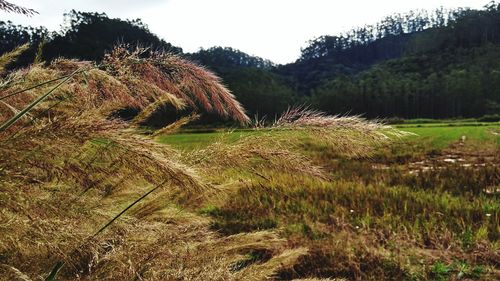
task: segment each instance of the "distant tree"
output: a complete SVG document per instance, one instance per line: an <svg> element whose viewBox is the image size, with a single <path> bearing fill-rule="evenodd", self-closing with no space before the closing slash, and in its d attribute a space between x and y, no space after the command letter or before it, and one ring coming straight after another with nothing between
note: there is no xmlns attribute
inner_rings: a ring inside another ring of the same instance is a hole
<svg viewBox="0 0 500 281"><path fill-rule="evenodd" d="M213 70L219 72L223 72L226 70L233 68L248 68L269 69L275 66L271 61L263 59L259 57L251 56L245 53L235 49L227 47L214 47L207 49L202 49L195 53L189 54L190 58L204 65L209 67Z"/></svg>
<svg viewBox="0 0 500 281"><path fill-rule="evenodd" d="M162 50L175 53L181 53L182 49L171 45L150 32L148 28L140 19L130 20L113 19L102 13L78 12L72 9L71 13L65 14L65 22L63 28L60 32L53 34L53 39L44 46L44 58L51 60L60 56L71 58L76 58L86 60L94 60L98 61L102 59L106 51L110 50L118 43L144 46L149 47L153 50Z"/></svg>
<svg viewBox="0 0 500 281"><path fill-rule="evenodd" d="M260 117L267 116L268 119L272 119L278 116L290 106L297 102L296 92L289 86L285 82L282 77L267 70L254 68L239 68L225 73L222 77L225 84L232 90L236 97L243 105L250 117L257 115Z"/></svg>
<svg viewBox="0 0 500 281"><path fill-rule="evenodd" d="M0 55L6 52L10 51L19 46L25 44L29 44L30 46L17 60L15 63L10 64L11 68L27 65L33 62L37 47L43 38L50 39L50 35L47 29L42 27L25 27L12 24L12 22L6 22L0 21Z"/></svg>
<svg viewBox="0 0 500 281"><path fill-rule="evenodd" d="M376 24L363 26L335 36L322 36L311 40L296 62L285 65L275 65L270 61L230 48L215 47L186 55L220 75L251 115L257 114L272 117L285 109L288 105L309 100L315 107L331 113L359 113L371 117L395 116L409 118L476 117L485 114L497 114L500 106L500 4L492 0L481 10L460 9L448 10L441 8L431 12L420 10L388 16ZM103 14L71 11L65 18L64 28L59 32L49 34L46 29L16 26L9 22L0 22L0 54L24 43L31 43L29 63L33 61L35 47L42 38L48 39L43 51L44 58L49 61L59 56L99 61L105 52L118 42L144 45L159 49L181 53L181 49L173 46L151 33L146 25L139 20L123 20L110 18Z"/></svg>

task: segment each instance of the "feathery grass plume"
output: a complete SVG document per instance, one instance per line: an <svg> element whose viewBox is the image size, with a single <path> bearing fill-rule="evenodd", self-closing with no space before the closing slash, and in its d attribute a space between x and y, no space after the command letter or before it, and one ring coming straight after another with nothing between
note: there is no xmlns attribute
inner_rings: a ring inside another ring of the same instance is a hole
<svg viewBox="0 0 500 281"><path fill-rule="evenodd" d="M163 135L174 132L175 131L179 129L183 126L194 121L199 119L201 115L197 114L192 114L188 116L185 116L174 122L158 130L153 133L153 136Z"/></svg>
<svg viewBox="0 0 500 281"><path fill-rule="evenodd" d="M327 177L322 168L314 164L306 156L294 149L286 139L297 137L285 132L272 132L262 130L253 135L243 136L237 141L232 143L225 140L225 136L222 136L220 140L213 143L204 149L196 150L185 155L186 161L196 166L213 169L223 169L230 167L247 171L254 171L258 168L277 170L294 174L304 174L319 178L326 179ZM277 136L282 133L285 136Z"/></svg>
<svg viewBox="0 0 500 281"><path fill-rule="evenodd" d="M176 97L165 92L165 96L160 98L149 105L142 110L131 122L138 125L143 123L155 113L159 109L163 107L169 106L173 106L177 110L181 110L185 108L185 104L183 101Z"/></svg>
<svg viewBox="0 0 500 281"><path fill-rule="evenodd" d="M78 74L54 93L34 111L42 112L62 100L71 100L60 105L51 113L63 115L67 112L72 112L88 108L100 108L102 117L106 117L116 111L124 108L145 109L141 117L147 116L149 111L154 111L156 104L161 104L161 100L179 110L184 109L186 105L191 105L193 109L214 110L223 116L244 122L247 118L238 102L234 98L220 83L219 79L211 73L182 59L165 54L155 54L149 58L142 58L140 51L130 52L118 46L112 54L107 56L109 63L98 66L90 62L60 59L53 61L48 67L36 66L12 73L13 80L1 99L7 98L10 105L16 108L23 108L32 100L44 94L59 78L66 79L68 74L76 71ZM198 108L196 103L206 105ZM148 71L136 71L140 69L148 69ZM27 84L35 86L26 87Z"/></svg>
<svg viewBox="0 0 500 281"><path fill-rule="evenodd" d="M226 170L228 166L246 173L250 172L259 177L268 180L266 173L270 171L276 171L293 175L305 175L322 179L329 179L323 168L313 163L302 151L311 144L326 146L330 150L347 157L365 157L371 155L375 147L390 142L392 137L400 137L406 134L375 121L368 121L358 117L347 117L329 116L319 112L309 110L305 108L296 108L287 110L271 127L256 130L252 133L247 133L234 142L227 141L222 138L203 149L189 152L184 155L187 162L204 169L210 169L211 173L215 169Z"/></svg>
<svg viewBox="0 0 500 281"><path fill-rule="evenodd" d="M209 220L194 213L178 218L165 217L167 208L165 202L192 197L198 198L210 193L214 187L199 177L200 170L187 165L179 153L146 137L135 134L134 124L111 118L110 113L117 109L132 107L142 111L135 121L145 118L159 106L167 103L180 110L191 103L198 104L200 110L212 109L236 120L244 121L246 116L241 108L215 77L179 58L169 61L162 54L162 61L139 59L138 63L162 79L152 84L143 73L135 72L137 66L131 61L115 62L124 64L116 71L110 66L97 66L92 63L60 59L46 67L39 65L13 72L5 94L15 94L1 100L12 107L0 106L0 118L2 122L12 114L12 108L25 108L34 100L42 96L71 73L83 68L86 72L79 72L29 111L37 122L18 122L0 135L0 191L4 208L0 214L0 221L6 222L0 230L0 254L3 258L2 263L17 268L31 277L48 275L51 268L56 269L51 276L63 279L88 278L123 280L137 277L152 280L162 280L182 277L211 279L224 276L229 280L242 279L242 271L231 271L231 266L253 251L262 251L278 256L286 250L285 241L272 232L223 237L211 230ZM159 131L172 130L195 117L195 113ZM245 273L259 272L259 265L266 264L264 260L249 266ZM275 152L267 151L260 156L270 158L275 157ZM204 101L208 101L207 108L200 106ZM169 87L179 92L170 94ZM263 271L270 272L270 263ZM195 96L205 94L205 99ZM199 81L201 89L195 89ZM279 165L295 165L283 162Z"/></svg>
<svg viewBox="0 0 500 281"><path fill-rule="evenodd" d="M227 236L220 240L215 242L213 246L215 250L222 252L229 253L245 253L252 250L261 249L270 249L268 250L278 249L283 246L286 241L285 239L279 237L277 233L270 231L256 231L258 232L244 233Z"/></svg>
<svg viewBox="0 0 500 281"><path fill-rule="evenodd" d="M33 64L37 64L42 63L43 58L42 57L43 53L43 49L46 43L45 35L43 35L37 47L37 52L36 50L35 58Z"/></svg>
<svg viewBox="0 0 500 281"><path fill-rule="evenodd" d="M19 6L8 2L4 0L0 0L0 10L7 11L5 12L10 12L14 13L21 14L28 16L31 16L35 14L38 14L38 12L32 9Z"/></svg>
<svg viewBox="0 0 500 281"><path fill-rule="evenodd" d="M0 264L0 274L3 278L7 278L4 280L8 280L27 281L32 281L32 279L30 278L25 274L16 268L5 264Z"/></svg>
<svg viewBox="0 0 500 281"><path fill-rule="evenodd" d="M315 141L322 143L342 154L346 156L359 157L365 157L370 155L377 146L390 142L392 137L398 138L406 136L410 134L385 125L376 120L367 120L357 116L329 116L322 112L311 110L306 107L298 107L294 108L290 108L277 119L271 128L281 130L293 130L301 132L308 136L313 137Z"/></svg>
<svg viewBox="0 0 500 281"><path fill-rule="evenodd" d="M268 261L261 265L252 265L243 272L243 276L247 276L246 280L261 280L272 279L279 270L289 268L296 264L299 258L308 254L308 248L303 248L289 249L285 250L278 255L274 256Z"/></svg>
<svg viewBox="0 0 500 281"><path fill-rule="evenodd" d="M59 119L22 129L19 138L4 143L0 147L0 151L4 157L0 161L1 170L8 175L17 175L19 181L16 185L27 185L31 182L51 186L55 181L58 190L63 190L70 186L75 191L90 190L95 192L86 192L81 201L90 196L104 192L110 196L122 192L117 185L133 186L136 193L141 190L137 185L144 185L161 181L169 181L173 188L192 188L195 195L202 188L206 188L195 175L190 175L190 169L175 161L175 153L169 150L168 154L164 154L168 148L157 144L150 140L119 130L125 128L125 124L117 121L103 120L95 120L95 112L86 111L63 120ZM94 247L79 236L71 245L79 250L74 252L66 247L60 251L71 254L66 258L62 259L68 270L80 262L80 256L87 256L77 244L84 243L86 249ZM84 144L95 138L103 138L112 143L108 148L92 157L82 155L81 149L88 147ZM121 179L117 179L117 175L131 174L133 176L126 176L126 183L120 183ZM108 225L115 222L115 218L107 222L100 222L96 225ZM20 154L26 157L19 158L19 149L33 152ZM49 213L45 217L51 221L58 219ZM141 199L128 206L133 206L150 194L144 193ZM6 177L2 175L2 179L12 180L16 178ZM32 227L25 226L20 228L28 231ZM116 211L110 211L105 214L116 214ZM47 255L54 256L59 252L54 252ZM127 214L120 213L117 218ZM48 241L55 240L47 237ZM128 205L132 201L126 200ZM164 188L160 185L158 189Z"/></svg>
<svg viewBox="0 0 500 281"><path fill-rule="evenodd" d="M38 97L19 112L17 113L11 118L2 124L0 124L0 132L4 131L20 119L25 115L29 113L29 111L44 101L44 99L45 99L62 85L72 78L76 73L76 71L75 70L72 74L60 82L48 91L42 95Z"/></svg>
<svg viewBox="0 0 500 281"><path fill-rule="evenodd" d="M44 111L53 104L53 102L65 97L69 93L72 86L70 79L77 73L64 73L64 76L60 71L49 69L38 65L30 68L20 70L15 72L10 75L11 82L9 84L8 88L4 91L5 95L2 96L2 100L6 100L11 105L16 108L24 108L53 89L57 82L60 84L56 91L47 96L29 110L35 116ZM5 122L6 115L0 110L0 120ZM60 82L66 80L64 84ZM50 83L46 83L46 81L51 81Z"/></svg>
<svg viewBox="0 0 500 281"><path fill-rule="evenodd" d="M0 76L5 74L7 72L7 68L9 64L13 63L17 58L29 48L29 44L25 44L15 48L15 49L9 52L5 53L4 54L0 56ZM1 1L0 4L1 6Z"/></svg>
<svg viewBox="0 0 500 281"><path fill-rule="evenodd" d="M136 165L135 170L140 171L146 175L161 180L165 179L174 182L179 187L190 188L194 191L201 191L210 187L201 181L194 169L175 161L175 155L172 150L166 150L170 152L167 157L164 151L167 149L164 146L153 141L137 135L119 132L108 136L123 149L130 153L130 157L134 157L141 162L135 161L130 164Z"/></svg>
<svg viewBox="0 0 500 281"><path fill-rule="evenodd" d="M4 102L5 101L0 101L2 105L3 105L7 108L11 110L10 111L14 114L16 114L20 111L19 110Z"/></svg>
<svg viewBox="0 0 500 281"><path fill-rule="evenodd" d="M203 109L209 112L214 112L224 117L227 117L243 123L248 123L249 119L242 107L227 88L222 85L219 77L204 68L186 60L176 55L162 52L151 52L151 55L144 57L148 49L137 48L131 52L127 46L117 46L112 52L106 55L104 62L110 72L115 74L119 77L133 76L157 86L161 89L174 95L179 98L184 100L187 104L197 110Z"/></svg>

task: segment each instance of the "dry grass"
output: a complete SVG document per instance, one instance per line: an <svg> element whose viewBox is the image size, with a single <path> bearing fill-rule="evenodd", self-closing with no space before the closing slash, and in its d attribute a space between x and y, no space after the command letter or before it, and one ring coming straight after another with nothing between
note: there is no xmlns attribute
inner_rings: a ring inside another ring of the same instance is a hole
<svg viewBox="0 0 500 281"><path fill-rule="evenodd" d="M206 148L188 153L184 157L188 163L195 166L199 166L206 169L215 170L225 169L228 167L242 171L253 172L257 169L277 169L291 173L306 174L321 178L326 178L322 168L314 164L304 155L293 149L288 141L284 141L278 135L271 132L265 132L259 135L244 137L234 143L227 144L224 138L212 144Z"/></svg>
<svg viewBox="0 0 500 281"><path fill-rule="evenodd" d="M148 116L158 108L167 104L179 110L185 108L185 104L198 102L198 98L204 101L206 97L194 96L186 100L181 99L192 94L183 91L194 90L177 85L194 74L206 75L195 79L204 83L203 91L217 90L219 94L226 94L224 103L213 104L227 116L243 121L247 118L239 105L212 74L176 57L161 61L158 53L154 57L141 61L159 75L169 75L174 71L179 78L162 80L163 85L179 89L177 97L144 79L144 73L134 72L137 76L122 71L132 65L118 64L99 66L92 63L60 59L48 66L36 65L9 74L7 88L2 91L3 105L0 109L0 124L13 117L36 98L47 95L46 99L36 103L25 116L0 134L0 172L2 208L0 214L1 235L0 248L3 276L28 276L35 278L46 275L59 260L65 264L60 276L64 279L85 278L96 272L97 276L110 279L140 276L127 265L129 250L122 253L124 260L108 251L109 246L116 247L126 239L129 247L135 247L138 260L151 254L151 244L143 244L139 237L155 237L155 233L168 233L170 223L164 222L155 227L155 220L148 217L163 210L166 205L147 200L163 194L187 193L196 195L211 187L197 175L195 170L183 164L175 151L133 131L134 124L111 118L113 112L122 108L136 108L141 112L136 121ZM46 94L54 85L45 81L56 81L60 78L69 79L52 93ZM196 222L190 220L177 230L181 236L184 229ZM186 121L182 119L162 131L170 130ZM141 219L131 223L140 208ZM139 58L128 52L128 62ZM73 77L66 76L72 72L79 73ZM208 92L197 92L201 94L216 95ZM145 209L145 202L149 202L150 207ZM130 208L130 214L122 212ZM123 231L133 233L129 237ZM112 54L107 59L114 59Z"/></svg>
<svg viewBox="0 0 500 281"><path fill-rule="evenodd" d="M393 138L401 138L410 134L400 131L375 120L369 121L357 116L330 116L318 111L310 110L304 107L297 108L291 108L275 121L272 127L276 130L288 130L301 131L308 137L314 139L315 145L323 145L334 149L340 154L344 156L355 157L366 157L372 154L375 148L390 143Z"/></svg>
<svg viewBox="0 0 500 281"><path fill-rule="evenodd" d="M114 51L106 57L104 64L100 66L91 63L63 59L55 61L48 67L37 65L21 70L10 75L12 81L7 89L3 91L2 96L19 93L2 100L13 108L23 108L30 101L48 91L52 85L43 82L65 77L69 73L77 71L78 75L72 78L46 100L31 111L33 115L40 114L45 114L48 109L57 104L56 108L50 110L51 117L56 118L58 114L64 115L89 109L96 109L102 117L108 117L112 112L125 108L133 108L140 111L135 123L141 123L154 112L167 104L177 110L185 109L187 104L195 112L206 111L219 113L223 117L232 118L241 122L247 122L248 118L239 104L214 74L181 58L168 54L156 53L151 57L141 59L141 54L146 50L140 49L130 52L125 47L116 47ZM0 123L13 115L5 110L1 112ZM41 86L21 92L27 85L41 85Z"/></svg>
<svg viewBox="0 0 500 281"><path fill-rule="evenodd" d="M270 276L285 266L290 266L306 250L302 249L291 250L274 232L260 232L224 237L209 229L210 222L204 218L171 205L179 195L197 198L213 188L199 176L199 172L183 163L183 158L175 151L135 132L132 128L145 120L158 108L167 104L177 109L184 109L187 104L194 110L205 109L244 122L248 119L239 105L213 74L180 58L159 54L149 59L139 59L139 54L117 49L107 60L106 66L97 66L91 63L60 59L47 67L35 65L8 75L11 81L2 96L9 95L0 111L2 124L36 98L45 95L52 85L44 82L66 77L68 81L29 111L28 115L1 133L0 184L2 208L0 212L0 249L2 278L35 279L47 277L54 265L61 262L65 265L57 277L62 280L91 279L121 280L136 278L140 280L161 280L170 279L203 280L211 279L240 280L242 276ZM137 108L140 114L130 123L108 117L117 110L130 107ZM161 133L172 130L196 117L195 113L161 129ZM272 254L269 259L247 261L246 255L258 251ZM68 78L67 74L76 71L79 75ZM244 262L236 271L234 264Z"/></svg>
<svg viewBox="0 0 500 281"><path fill-rule="evenodd" d="M227 88L222 85L220 79L216 75L200 66L194 64L173 54L158 52L153 52L148 58L142 58L149 49L138 48L133 51L129 51L124 47L116 47L111 54L107 55L104 62L107 66L108 71L119 77L127 77L131 76L153 85L166 92L171 94L184 101L191 107L217 113L221 116L232 118L243 123L248 123L249 119L244 110Z"/></svg>
<svg viewBox="0 0 500 281"><path fill-rule="evenodd" d="M7 72L7 68L10 63L14 61L24 52L29 48L29 44L25 44L21 46L20 46L9 52L7 52L0 56L0 76L5 74ZM2 2L0 0L0 10L1 8L1 4Z"/></svg>
<svg viewBox="0 0 500 281"><path fill-rule="evenodd" d="M152 134L171 132L206 111L244 123L249 121L240 105L214 74L177 56L160 53L149 53L144 49L128 50L121 46L107 56L103 64L60 59L47 66L37 65L8 74L10 82L0 96L8 96L0 108L0 124L15 116L36 98L47 96L9 127L0 133L0 268L1 278L36 279L46 278L57 263L64 264L57 280L260 280L271 279L291 271L306 257L312 255L309 248L289 243L281 234L281 230L263 231L225 235L213 228L212 220L198 213L196 208L203 204L224 201L251 182L274 182L279 175L287 175L297 182L302 178L313 178L323 183L330 179L328 174L300 151L305 139L317 138L319 142L349 157L369 156L373 145L387 142L392 129L358 118L332 117L301 109L290 110L270 128L261 130L255 135L230 144L222 140L203 150L183 154L138 133L136 128L165 105L179 111L189 109L192 113ZM116 111L133 108L139 113L131 122L113 118ZM46 81L60 82L61 86L48 95L54 84Z"/></svg>
<svg viewBox="0 0 500 281"><path fill-rule="evenodd" d="M330 116L303 108L291 108L286 112L270 127L263 127L255 129L257 133L245 135L235 142L227 141L224 135L217 141L205 148L187 153L183 156L189 164L211 170L224 169L228 167L245 172L251 172L262 178L263 174L255 171L272 170L286 172L291 174L312 176L317 178L329 179L322 167L312 161L303 151L303 147L312 144L330 150L344 157L355 158L371 156L377 147L388 143L395 138L400 138L408 134L399 131L375 121L368 121L358 117L348 117Z"/></svg>
<svg viewBox="0 0 500 281"><path fill-rule="evenodd" d="M6 11L6 12L22 14L28 16L33 16L31 15L35 14L39 13L32 9L19 6L8 2L4 0L0 0L0 10Z"/></svg>

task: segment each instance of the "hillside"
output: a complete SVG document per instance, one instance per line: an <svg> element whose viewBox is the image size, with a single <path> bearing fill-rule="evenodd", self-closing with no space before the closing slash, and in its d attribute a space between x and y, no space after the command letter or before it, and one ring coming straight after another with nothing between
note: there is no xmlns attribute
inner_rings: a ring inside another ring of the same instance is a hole
<svg viewBox="0 0 500 281"><path fill-rule="evenodd" d="M490 114L498 114L499 97L497 92L498 52L497 47L500 43L500 6L492 1L482 10L459 9L455 10L416 11L388 16L378 23L354 29L338 36L323 36L310 41L296 62L285 65L275 65L271 61L249 55L231 48L215 47L184 55L217 73L247 109L250 116L258 115L272 118L294 104L310 104L314 107L336 114L349 112L373 117L442 118L479 117ZM0 53L7 51L20 44L29 43L31 47L10 68L25 65L34 59L37 49L41 50L41 59L50 61L60 56L78 59L101 61L106 51L111 49L116 42L148 46L151 51L161 50L182 54L182 49L171 45L150 32L145 24L138 20L111 19L104 14L71 11L66 17L66 27L58 32L49 32L43 28L28 28L0 22L0 32L2 39ZM486 81L477 85L468 81Z"/></svg>
<svg viewBox="0 0 500 281"><path fill-rule="evenodd" d="M231 49L215 48L192 54L193 58L220 74L243 103L249 107L251 113L259 112L267 114L273 111L263 105L255 105L242 93L250 92L258 102L267 92L247 82L255 88L248 90L244 82L253 80L245 74L249 68L259 69L263 73L276 74L283 83L282 88L288 88L288 92L274 91L274 96L280 96L288 102L304 103L333 114L351 113L374 117L427 118L458 118L477 117L499 113L498 74L498 47L500 43L500 6L492 1L482 10L469 10L465 9L449 10L439 9L433 12L419 11L389 16L377 24L354 29L338 36L322 36L311 41L297 61L286 65L264 64L265 60L249 56ZM229 72L240 69L240 81L235 81L235 75ZM229 64L220 59L223 55L235 62L246 62ZM283 110L282 103L276 102L275 112ZM293 99L288 98L293 90Z"/></svg>
<svg viewBox="0 0 500 281"><path fill-rule="evenodd" d="M430 52L416 55L412 55L378 64L365 71L353 76L344 75L326 82L315 90L311 100L316 107L329 112L345 112L364 113L367 117L394 116L406 118L429 118L476 117L488 114L498 114L500 110L500 64L500 46L491 44L486 46L466 49L456 49L444 52Z"/></svg>
<svg viewBox="0 0 500 281"><path fill-rule="evenodd" d="M357 113L372 117L436 118L477 117L487 114L499 114L498 80L496 76L498 71L498 47L500 35L500 10L498 5L493 2L482 11L468 10L449 11L447 14L438 10L435 17L431 18L421 15L416 17L417 26L411 25L412 21L400 16L385 21L391 24L385 25L390 32L380 38L364 39L366 31L353 31L351 37L323 37L316 40L304 50L302 58L295 63L281 67L278 71L287 77L291 77L300 93L307 96L312 96L311 103L317 107L332 113Z"/></svg>

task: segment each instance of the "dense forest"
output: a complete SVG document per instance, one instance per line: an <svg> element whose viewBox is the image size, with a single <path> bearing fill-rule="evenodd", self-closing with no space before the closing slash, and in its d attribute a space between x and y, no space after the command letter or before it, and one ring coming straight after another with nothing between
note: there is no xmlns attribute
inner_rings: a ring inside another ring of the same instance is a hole
<svg viewBox="0 0 500 281"><path fill-rule="evenodd" d="M311 40L296 62L285 65L277 65L268 60L252 56L231 48L216 47L201 50L195 53L183 53L182 49L171 44L153 34L141 20L125 20L110 18L105 14L72 11L66 15L62 29L53 33L42 27L23 27L0 21L0 54L27 42L31 46L13 68L25 65L33 61L38 50L45 62L61 57L100 61L108 50L117 43L146 46L153 50L163 50L189 57L219 74L247 110L250 116L257 115L272 118L293 104L309 104L313 107L333 114L351 113L362 114L369 117L434 118L480 117L484 115L500 113L500 4L491 1L481 10L462 9L448 10L443 8L430 12L422 10L388 16L378 23L358 28L336 36L324 36Z"/></svg>

